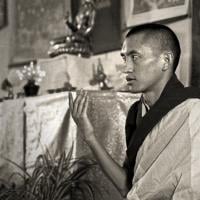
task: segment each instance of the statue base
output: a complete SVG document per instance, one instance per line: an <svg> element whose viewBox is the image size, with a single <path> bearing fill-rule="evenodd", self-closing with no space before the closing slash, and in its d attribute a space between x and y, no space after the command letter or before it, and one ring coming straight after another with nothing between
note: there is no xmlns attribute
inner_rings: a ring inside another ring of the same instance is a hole
<svg viewBox="0 0 200 200"><path fill-rule="evenodd" d="M91 46L89 42L86 38L76 35L72 35L70 36L66 36L52 40L51 42L50 40L50 47L48 51L48 54L50 57L54 57L63 54L71 54L83 57L90 57L92 54Z"/></svg>

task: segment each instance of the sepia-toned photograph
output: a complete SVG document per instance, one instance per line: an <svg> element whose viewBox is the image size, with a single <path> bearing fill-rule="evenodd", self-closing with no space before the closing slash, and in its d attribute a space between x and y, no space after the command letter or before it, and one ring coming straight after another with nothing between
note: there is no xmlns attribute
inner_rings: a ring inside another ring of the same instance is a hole
<svg viewBox="0 0 200 200"><path fill-rule="evenodd" d="M0 0L0 111L0 200L200 200L200 47L200 1L176 0L42 0Z"/></svg>

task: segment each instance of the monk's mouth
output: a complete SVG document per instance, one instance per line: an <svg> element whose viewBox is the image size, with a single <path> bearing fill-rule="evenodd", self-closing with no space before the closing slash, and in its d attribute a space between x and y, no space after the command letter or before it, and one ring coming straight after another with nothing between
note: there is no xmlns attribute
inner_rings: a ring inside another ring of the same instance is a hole
<svg viewBox="0 0 200 200"><path fill-rule="evenodd" d="M137 79L134 78L126 77L126 81L129 82L131 82Z"/></svg>

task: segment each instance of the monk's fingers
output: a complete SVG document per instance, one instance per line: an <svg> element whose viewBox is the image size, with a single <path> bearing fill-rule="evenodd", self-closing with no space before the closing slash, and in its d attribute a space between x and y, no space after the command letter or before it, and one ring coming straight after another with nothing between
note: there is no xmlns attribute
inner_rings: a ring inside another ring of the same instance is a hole
<svg viewBox="0 0 200 200"><path fill-rule="evenodd" d="M83 116L83 112L85 105L87 94L87 93L85 90L82 94L82 99L81 99L79 104L77 108L77 116L79 117Z"/></svg>
<svg viewBox="0 0 200 200"><path fill-rule="evenodd" d="M73 115L76 116L80 105L83 98L83 94L84 92L82 89L77 95L76 99L74 100L73 107Z"/></svg>
<svg viewBox="0 0 200 200"><path fill-rule="evenodd" d="M85 97L84 105L83 103L82 113L83 115L87 115L87 110L88 108L89 98L87 94Z"/></svg>
<svg viewBox="0 0 200 200"><path fill-rule="evenodd" d="M69 99L69 106L71 113L73 110L73 97L71 92L69 92L68 101Z"/></svg>

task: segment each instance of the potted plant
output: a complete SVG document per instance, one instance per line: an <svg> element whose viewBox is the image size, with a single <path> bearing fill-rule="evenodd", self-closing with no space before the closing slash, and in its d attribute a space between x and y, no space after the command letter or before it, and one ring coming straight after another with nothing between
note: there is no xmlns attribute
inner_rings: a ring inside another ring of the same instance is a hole
<svg viewBox="0 0 200 200"><path fill-rule="evenodd" d="M100 195L100 191L96 183L88 178L87 175L97 164L91 159L85 156L77 159L71 159L72 153L72 148L67 156L64 152L58 159L55 159L48 153L44 155L39 155L35 163L33 172L30 174L23 170L24 174L24 181L22 185L16 186L15 184L11 183L2 182L0 189L0 199L3 200L94 200ZM9 161L16 165L16 164L9 160Z"/></svg>
<svg viewBox="0 0 200 200"><path fill-rule="evenodd" d="M17 70L17 74L20 80L25 80L26 82L26 84L24 86L24 91L26 96L33 96L37 95L37 94L39 90L39 84L46 75L46 72L42 70L41 69L39 65L34 64L34 62L30 62L29 66L27 66L25 65L22 70Z"/></svg>

